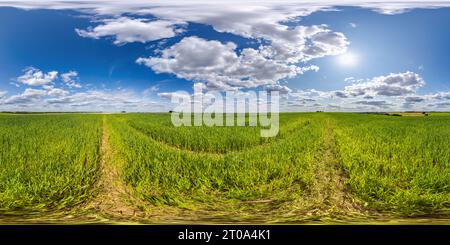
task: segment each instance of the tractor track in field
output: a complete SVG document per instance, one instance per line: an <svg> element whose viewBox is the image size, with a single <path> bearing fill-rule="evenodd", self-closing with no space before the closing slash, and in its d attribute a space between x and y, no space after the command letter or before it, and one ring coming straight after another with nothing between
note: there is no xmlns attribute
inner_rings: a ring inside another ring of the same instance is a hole
<svg viewBox="0 0 450 245"><path fill-rule="evenodd" d="M100 148L99 176L94 188L97 192L93 198L82 205L82 209L92 211L103 219L114 221L121 220L133 220L136 218L143 217L144 213L139 209L136 206L134 202L138 202L131 194L131 190L123 182L121 178L119 169L113 160L112 151L109 142L109 133L105 118L103 118L102 131L102 136Z"/></svg>
<svg viewBox="0 0 450 245"><path fill-rule="evenodd" d="M100 157L98 163L97 178L93 187L93 195L84 202L76 206L57 211L44 212L39 215L35 213L28 214L24 213L21 219L11 214L11 217L3 219L3 223L48 223L52 224L69 223L111 223L124 222L126 223L137 222L145 217L144 211L138 208L142 202L138 200L131 195L131 189L124 184L121 178L119 168L113 159L112 152L109 142L109 132L105 117L103 117L101 138L100 143Z"/></svg>
<svg viewBox="0 0 450 245"><path fill-rule="evenodd" d="M360 205L352 196L348 187L345 183L346 177L337 158L335 148L335 144L333 136L333 122L328 121L325 123L324 134L324 142L321 149L317 155L315 163L313 166L314 178L313 185L310 193L313 205L312 210L312 215L323 216L334 219L345 219L363 217L366 219L369 217L379 217L379 214Z"/></svg>

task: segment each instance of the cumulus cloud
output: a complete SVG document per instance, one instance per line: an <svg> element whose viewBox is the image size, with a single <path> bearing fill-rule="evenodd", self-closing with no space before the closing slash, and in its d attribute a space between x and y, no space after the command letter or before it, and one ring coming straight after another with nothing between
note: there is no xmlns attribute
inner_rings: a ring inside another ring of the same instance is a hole
<svg viewBox="0 0 450 245"><path fill-rule="evenodd" d="M27 104L32 102L42 97L48 93L44 90L40 90L38 89L27 88L25 91L20 94L11 96L2 102L2 104Z"/></svg>
<svg viewBox="0 0 450 245"><path fill-rule="evenodd" d="M177 27L177 25L184 24L184 22L175 21L159 20L150 21L150 20L141 18L137 19L126 17L122 17L115 19L107 19L103 20L103 24L97 26L93 28L91 27L87 30L75 29L79 36L90 38L98 39L102 37L114 37L114 44L118 45L133 42L139 42L143 43L160 39L173 37L178 33L183 32L182 28Z"/></svg>
<svg viewBox="0 0 450 245"><path fill-rule="evenodd" d="M236 45L231 43L223 44L219 42L202 40L191 37L185 38L179 43L165 49L160 57L143 57L138 59L138 63L144 64L159 73L171 73L188 80L205 82L209 89L226 90L235 90L241 88L257 87L261 85L277 84L279 80L293 77L307 70L318 70L317 66L305 67L299 67L298 63L325 56L341 54L345 52L349 43L344 34L332 31L325 25L301 26L303 25L291 26L284 23L319 10L328 8L323 6L289 4L277 6L272 3L240 3L236 5L220 3L210 4L187 4L180 2L169 4L158 3L150 4L135 4L138 9L114 13L118 17L103 20L103 24L87 30L77 30L78 34L85 37L97 38L113 36L116 44L122 44L130 42L143 42L172 37L182 30L179 26L188 23L198 23L210 26L218 32L238 35L259 42L260 46L255 49L247 48L238 54ZM153 15L157 20L119 16L124 13L132 13L136 15ZM105 13L113 10L106 7L95 11ZM188 64L182 64L187 59ZM230 62L226 67L224 62Z"/></svg>
<svg viewBox="0 0 450 245"><path fill-rule="evenodd" d="M313 89L306 91L299 91L292 93L292 96L302 96L306 94L309 96L313 95L317 97L331 99L350 99L354 98L373 99L379 97L390 97L405 98L405 100L419 100L419 96L416 96L417 90L426 84L423 78L418 74L409 71L402 73L392 73L388 75L374 77L369 79L354 79L353 77L344 79L346 82L350 82L353 84L345 86L342 90L326 91L322 91ZM433 95L434 97L445 96L445 92L440 94Z"/></svg>
<svg viewBox="0 0 450 245"><path fill-rule="evenodd" d="M141 58L137 59L137 63L146 65L158 73L171 73L176 75L177 77L198 82L204 82L209 89L222 90L232 90L236 88L248 88L257 87L261 85L275 85L279 80L293 77L298 74L302 74L309 70L318 70L317 66L298 67L298 66L268 58L264 54L262 50L247 48L243 49L239 55L236 52L237 45L231 42L224 43L214 40L207 40L196 37L186 37L176 44L162 51L161 57L155 57Z"/></svg>
<svg viewBox="0 0 450 245"><path fill-rule="evenodd" d="M46 91L48 96L55 97L61 97L66 96L70 93L68 91L58 88L51 88Z"/></svg>
<svg viewBox="0 0 450 245"><path fill-rule="evenodd" d="M167 104L153 101L137 96L132 91L120 90L111 91L101 90L90 90L82 92L71 93L60 88L38 89L27 88L22 93L1 99L0 100L0 106L1 110L19 110L42 111L120 111L124 110L131 111L166 111L170 108Z"/></svg>
<svg viewBox="0 0 450 245"><path fill-rule="evenodd" d="M69 92L59 88L55 88L50 86L42 89L40 89L26 88L22 93L15 95L10 96L10 97L5 99L5 96L3 96L4 100L1 104L26 104L34 102L45 97L61 97L66 96L70 93Z"/></svg>
<svg viewBox="0 0 450 245"><path fill-rule="evenodd" d="M370 97L381 96L402 96L414 94L416 93L417 89L425 85L425 81L420 75L413 72L408 71L403 73L392 73L388 75L375 77L362 82L355 83L345 87L344 90L339 92L341 96L339 97L348 96L366 96Z"/></svg>
<svg viewBox="0 0 450 245"><path fill-rule="evenodd" d="M348 98L348 97L347 93L346 93L342 91L333 91L329 94L331 94L331 96L333 96L341 98Z"/></svg>
<svg viewBox="0 0 450 245"><path fill-rule="evenodd" d="M437 102L439 103L429 104L430 107L434 107L442 109L447 108L449 108L450 106L450 102Z"/></svg>
<svg viewBox="0 0 450 245"><path fill-rule="evenodd" d="M190 97L192 96L185 92L160 92L162 93L158 93L158 96L162 98L170 100L173 99L185 99L192 98Z"/></svg>
<svg viewBox="0 0 450 245"><path fill-rule="evenodd" d="M63 73L59 76L61 78L60 83L55 82L58 72L56 71L45 73L36 68L31 67L24 70L25 74L20 77L16 80L29 86L39 86L39 89L28 87L18 94L7 96L6 92L0 91L0 109L5 110L51 111L118 111L124 110L137 111L166 111L165 104L158 104L149 100L136 95L130 91L120 89L111 91L112 90L89 90L81 92L75 92L74 90L68 91L61 87L56 87L62 83L67 87L74 88L80 88L81 86L78 82L78 73L74 71Z"/></svg>
<svg viewBox="0 0 450 245"><path fill-rule="evenodd" d="M292 90L286 86L278 84L273 84L275 85L269 85L265 86L265 90L270 91L277 91L281 93L279 94L288 94L293 91Z"/></svg>
<svg viewBox="0 0 450 245"><path fill-rule="evenodd" d="M353 102L354 104L367 105L373 106L386 108L387 107L393 104L391 104L386 101L380 100L373 100L369 101L359 101Z"/></svg>
<svg viewBox="0 0 450 245"><path fill-rule="evenodd" d="M416 103L421 102L425 100L425 98L418 96L407 96L409 97L405 97L405 102L408 103Z"/></svg>
<svg viewBox="0 0 450 245"><path fill-rule="evenodd" d="M151 86L143 91L142 94L142 95L147 96L148 96L152 93L155 93L159 91L159 84L157 84L152 86Z"/></svg>
<svg viewBox="0 0 450 245"><path fill-rule="evenodd" d="M182 78L196 82L204 82L208 89L221 90L236 90L242 88L251 88L267 85L277 88L280 80L291 78L310 70L317 71L318 67L303 64L309 60L326 56L341 54L345 52L349 43L344 34L330 30L326 25L305 26L301 25L294 26L285 24L316 11L330 9L332 5L322 4L299 4L290 1L278 6L275 2L259 3L254 2L234 4L227 2L219 2L214 4L177 2L166 3L160 2L147 3L143 2L105 3L100 4L94 1L89 3L68 3L48 4L44 7L57 8L75 8L78 4L83 11L111 17L100 20L101 24L84 30L75 29L80 36L96 39L106 37L113 37L115 45L133 42L144 42L173 37L183 30L183 26L189 23L197 23L210 26L218 32L229 33L257 41L261 45L257 48L246 48L238 53L236 44L232 43L225 44L212 40L205 40L194 37L187 37L177 44L162 51L162 55L158 57L139 58L137 62L146 65L158 73L170 73ZM31 8L40 4L22 4ZM142 17L152 15L155 19L149 19ZM132 14L139 17L128 17Z"/></svg>
<svg viewBox="0 0 450 245"><path fill-rule="evenodd" d="M69 71L69 72L61 74L61 78L62 80L68 87L73 88L80 88L82 87L80 83L78 81L78 72L74 71Z"/></svg>
<svg viewBox="0 0 450 245"><path fill-rule="evenodd" d="M309 37L306 37L310 39L311 45L307 46L303 52L305 57L303 59L299 59L296 61L304 61L316 58L332 55L337 55L345 53L349 44L344 34L339 32L333 32L324 28L324 26L321 27L323 28L319 28L318 32L313 35Z"/></svg>
<svg viewBox="0 0 450 245"><path fill-rule="evenodd" d="M121 90L113 92L90 90L91 91L81 92L76 93L66 96L61 96L58 98L51 98L45 101L51 104L63 104L68 105L74 107L91 105L95 106L116 105L120 104L123 105L128 105L133 104L139 102L139 100L133 97L131 93L127 91L121 91Z"/></svg>
<svg viewBox="0 0 450 245"><path fill-rule="evenodd" d="M24 74L18 77L16 80L18 83L30 86L40 86L47 89L53 87L55 82L59 77L68 87L73 88L80 88L82 87L78 80L79 80L77 71L71 71L57 75L60 73L57 71L51 71L46 73L37 68L29 67L23 70Z"/></svg>
<svg viewBox="0 0 450 245"><path fill-rule="evenodd" d="M444 91L440 92L434 93L429 94L421 95L408 96L404 98L403 106L407 108L419 108L437 110L447 110L449 109L450 93L449 91Z"/></svg>
<svg viewBox="0 0 450 245"><path fill-rule="evenodd" d="M25 69L24 68L24 73L23 75L18 77L17 81L23 84L31 86L41 86L45 85L52 84L57 77L59 72L55 71L51 71L47 73L45 73L38 69L33 67L29 67Z"/></svg>
<svg viewBox="0 0 450 245"><path fill-rule="evenodd" d="M431 96L432 99L443 100L450 100L450 92L440 92L436 93L432 95Z"/></svg>
<svg viewBox="0 0 450 245"><path fill-rule="evenodd" d="M375 108L391 111L400 110L407 108L417 110L437 109L444 110L447 108L445 104L450 100L450 92L443 91L435 93L420 95L417 91L426 84L424 80L419 74L407 71L403 73L393 73L368 79L356 79L352 77L345 79L346 82L350 82L352 84L345 86L342 90L324 91L313 89L303 90L299 90L289 93L289 99L306 104L306 100L317 101L323 103L338 102L342 110L357 111L369 111Z"/></svg>

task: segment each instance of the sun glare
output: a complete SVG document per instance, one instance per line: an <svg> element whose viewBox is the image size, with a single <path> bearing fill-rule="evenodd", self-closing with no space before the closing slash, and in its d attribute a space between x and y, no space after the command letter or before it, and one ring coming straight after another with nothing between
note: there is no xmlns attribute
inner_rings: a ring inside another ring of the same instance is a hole
<svg viewBox="0 0 450 245"><path fill-rule="evenodd" d="M349 66L347 67L354 66L357 64L358 60L356 55L352 53L346 53L339 56L338 57L338 61L340 65L345 66Z"/></svg>

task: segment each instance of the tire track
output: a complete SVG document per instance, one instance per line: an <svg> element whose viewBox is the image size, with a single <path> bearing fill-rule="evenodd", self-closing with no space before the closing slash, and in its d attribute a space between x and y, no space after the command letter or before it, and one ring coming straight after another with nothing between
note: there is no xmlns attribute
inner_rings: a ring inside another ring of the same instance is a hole
<svg viewBox="0 0 450 245"><path fill-rule="evenodd" d="M316 160L313 166L313 171L315 175L314 183L311 189L311 197L314 203L313 214L316 215L339 220L345 220L363 218L367 221L369 217L377 216L373 211L369 210L358 204L352 196L348 187L345 183L346 178L336 155L334 138L333 133L333 122L329 119L324 123L323 140L324 138L322 148L316 156Z"/></svg>
<svg viewBox="0 0 450 245"><path fill-rule="evenodd" d="M143 217L144 215L142 211L135 206L136 199L132 195L130 189L122 182L119 169L116 163L113 159L111 147L109 143L109 130L106 121L106 117L103 117L102 132L102 136L100 150L99 175L98 179L94 187L98 192L96 196L85 204L83 208L84 209L91 211L105 219L114 221L121 220L133 220L138 217Z"/></svg>

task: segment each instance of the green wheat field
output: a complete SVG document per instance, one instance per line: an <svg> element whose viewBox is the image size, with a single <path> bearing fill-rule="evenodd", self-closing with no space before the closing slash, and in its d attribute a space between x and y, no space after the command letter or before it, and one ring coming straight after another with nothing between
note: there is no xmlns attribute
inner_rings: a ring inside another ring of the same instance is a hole
<svg viewBox="0 0 450 245"><path fill-rule="evenodd" d="M102 114L15 114L1 113L0 121L0 223L282 223L386 223L395 222L418 223L423 222L450 223L450 113L432 113L428 115L397 116L378 114L328 113L280 113L280 133L275 138L260 138L260 127L173 127L170 113Z"/></svg>

